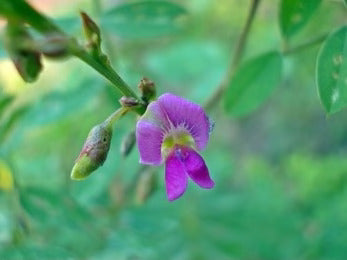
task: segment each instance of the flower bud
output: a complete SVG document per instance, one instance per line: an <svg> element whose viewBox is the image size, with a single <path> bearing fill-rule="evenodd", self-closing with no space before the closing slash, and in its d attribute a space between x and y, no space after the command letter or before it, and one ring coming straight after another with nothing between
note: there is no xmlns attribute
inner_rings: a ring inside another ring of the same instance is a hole
<svg viewBox="0 0 347 260"><path fill-rule="evenodd" d="M46 56L52 58L63 58L69 55L69 46L71 39L67 38L67 37L60 34L50 34L45 37L39 44L39 48L42 53Z"/></svg>
<svg viewBox="0 0 347 260"><path fill-rule="evenodd" d="M146 202L153 193L154 193L158 186L157 183L157 179L155 171L151 168L145 167L141 173L140 174L136 187L135 192L135 202L140 205Z"/></svg>
<svg viewBox="0 0 347 260"><path fill-rule="evenodd" d="M101 41L101 35L100 30L96 23L84 12L79 13L81 14L84 29L86 40L87 38L88 43L88 47L90 48L97 53L101 54L100 53Z"/></svg>
<svg viewBox="0 0 347 260"><path fill-rule="evenodd" d="M10 57L12 60L18 72L25 82L34 82L37 78L42 69L41 58L40 52L35 49L34 42L32 38L25 28L23 24L13 24L9 23L6 29L5 38L5 45Z"/></svg>
<svg viewBox="0 0 347 260"><path fill-rule="evenodd" d="M156 94L155 83L150 80L144 77L140 82L138 86L142 94L142 99L147 103L148 103L155 98Z"/></svg>
<svg viewBox="0 0 347 260"><path fill-rule="evenodd" d="M129 97L123 96L119 101L122 106L125 107L130 107L128 108L132 107L137 106L139 105L139 101L136 99L132 97Z"/></svg>
<svg viewBox="0 0 347 260"><path fill-rule="evenodd" d="M94 171L103 164L106 159L110 146L111 139L112 135L112 128L104 123L102 123L93 127L89 133L88 136L71 172L71 178L75 180L81 180L87 177Z"/></svg>
<svg viewBox="0 0 347 260"><path fill-rule="evenodd" d="M123 156L124 157L128 156L128 155L131 151L135 144L136 140L135 131L132 131L126 135L123 139L120 147L120 151Z"/></svg>
<svg viewBox="0 0 347 260"><path fill-rule="evenodd" d="M121 173L117 173L115 177L110 184L109 189L109 195L112 202L112 205L116 208L122 205L123 205L126 200L126 188L123 180L121 176L122 175Z"/></svg>

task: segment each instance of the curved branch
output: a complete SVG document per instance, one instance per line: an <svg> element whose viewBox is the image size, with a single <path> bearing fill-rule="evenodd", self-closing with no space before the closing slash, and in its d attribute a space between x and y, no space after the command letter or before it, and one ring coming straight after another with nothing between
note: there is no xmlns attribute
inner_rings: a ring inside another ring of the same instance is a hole
<svg viewBox="0 0 347 260"><path fill-rule="evenodd" d="M243 56L247 41L250 30L257 10L260 2L260 0L252 0L247 19L245 24L241 32L241 34L237 42L234 50L234 54L232 59L225 79L217 89L207 101L204 106L206 110L210 109L216 104L217 104L223 93L227 87L227 84L233 79L233 75L241 60Z"/></svg>

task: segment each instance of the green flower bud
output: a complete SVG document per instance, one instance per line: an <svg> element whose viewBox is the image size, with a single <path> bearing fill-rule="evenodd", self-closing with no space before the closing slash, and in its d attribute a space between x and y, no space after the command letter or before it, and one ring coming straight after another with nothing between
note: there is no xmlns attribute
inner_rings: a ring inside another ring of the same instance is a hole
<svg viewBox="0 0 347 260"><path fill-rule="evenodd" d="M140 82L138 86L142 94L142 99L147 103L148 103L154 99L155 99L156 94L156 90L154 82L144 77Z"/></svg>
<svg viewBox="0 0 347 260"><path fill-rule="evenodd" d="M151 168L147 168L146 166L140 174L135 190L135 200L136 204L140 205L145 203L156 190L157 190L158 186L157 181L157 177L155 171Z"/></svg>
<svg viewBox="0 0 347 260"><path fill-rule="evenodd" d="M88 15L84 12L79 13L81 14L83 24L85 35L86 38L88 42L88 46L86 46L90 48L97 53L100 54L101 52L100 47L101 49L101 35L100 30L96 23L91 19L89 15Z"/></svg>
<svg viewBox="0 0 347 260"><path fill-rule="evenodd" d="M16 24L8 23L5 34L5 46L18 72L25 82L32 82L36 80L38 76L42 69L41 58L40 52L35 49L35 45L34 41L31 36L27 31L23 24Z"/></svg>
<svg viewBox="0 0 347 260"><path fill-rule="evenodd" d="M120 151L123 156L123 157L127 157L132 150L136 142L136 138L135 131L132 131L126 135L123 139L120 147Z"/></svg>
<svg viewBox="0 0 347 260"><path fill-rule="evenodd" d="M93 127L89 133L88 136L71 172L71 178L75 180L81 180L87 177L104 163L107 157L108 151L109 151L112 134L112 128L107 124L103 123Z"/></svg>

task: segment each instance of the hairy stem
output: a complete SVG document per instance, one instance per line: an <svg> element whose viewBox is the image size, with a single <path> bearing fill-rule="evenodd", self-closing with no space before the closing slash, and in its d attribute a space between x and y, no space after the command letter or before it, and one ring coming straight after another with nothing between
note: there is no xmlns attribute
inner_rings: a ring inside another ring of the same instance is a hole
<svg viewBox="0 0 347 260"><path fill-rule="evenodd" d="M239 64L243 56L247 41L250 30L257 10L260 2L260 0L252 0L248 15L245 23L235 47L234 54L229 67L225 80L221 83L217 89L207 101L206 100L205 106L206 110L211 109L214 105L218 103L229 83L232 79L235 71Z"/></svg>

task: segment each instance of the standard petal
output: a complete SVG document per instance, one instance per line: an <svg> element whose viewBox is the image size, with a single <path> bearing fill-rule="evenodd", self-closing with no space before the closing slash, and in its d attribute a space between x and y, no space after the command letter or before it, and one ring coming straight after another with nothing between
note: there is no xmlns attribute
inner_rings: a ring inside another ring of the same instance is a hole
<svg viewBox="0 0 347 260"><path fill-rule="evenodd" d="M209 135L209 120L202 107L194 103L169 93L166 93L159 97L158 101L162 110L166 115L168 119L174 127L182 126L186 128L190 133L194 139L196 146L197 150L203 150L206 146L208 141Z"/></svg>
<svg viewBox="0 0 347 260"><path fill-rule="evenodd" d="M214 181L210 178L208 169L203 159L197 152L190 148L186 147L182 148L181 147L182 159L183 164L184 162L185 169L190 178L197 184L201 187L204 188L209 189L214 187Z"/></svg>
<svg viewBox="0 0 347 260"><path fill-rule="evenodd" d="M165 170L165 174L166 190L169 202L170 201L172 201L180 197L185 191L187 187L187 175L183 164L179 157L175 156L175 154L171 153L168 157L166 161Z"/></svg>
<svg viewBox="0 0 347 260"><path fill-rule="evenodd" d="M163 111L161 106L158 101L152 101L148 106L145 113L143 115L140 120L141 120L152 123L153 124L159 127L164 131L169 129L170 125L170 123L168 120L167 114Z"/></svg>
<svg viewBox="0 0 347 260"><path fill-rule="evenodd" d="M161 151L161 145L163 140L163 136L162 131L160 127L144 120L140 120L137 124L136 129L136 134L137 144L140 155L140 163L145 164L157 165L161 164L162 160Z"/></svg>

